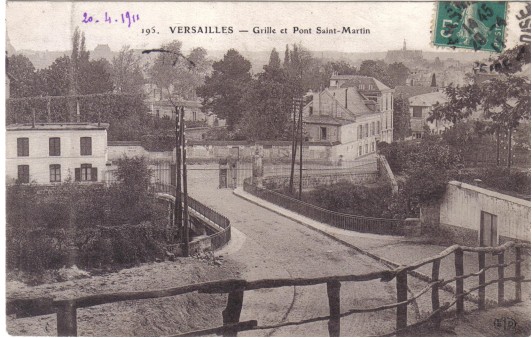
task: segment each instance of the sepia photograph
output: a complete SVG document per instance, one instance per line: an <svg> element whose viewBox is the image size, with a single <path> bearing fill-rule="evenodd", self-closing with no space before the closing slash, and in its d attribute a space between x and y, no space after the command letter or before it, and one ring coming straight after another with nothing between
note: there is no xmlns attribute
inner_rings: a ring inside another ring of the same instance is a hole
<svg viewBox="0 0 532 338"><path fill-rule="evenodd" d="M5 9L5 266L5 335L18 336L146 337L150 336L411 337L529 337L531 333L530 239L531 219L531 67L530 41L531 3L527 1L284 1L260 2L24 1L7 1Z"/></svg>

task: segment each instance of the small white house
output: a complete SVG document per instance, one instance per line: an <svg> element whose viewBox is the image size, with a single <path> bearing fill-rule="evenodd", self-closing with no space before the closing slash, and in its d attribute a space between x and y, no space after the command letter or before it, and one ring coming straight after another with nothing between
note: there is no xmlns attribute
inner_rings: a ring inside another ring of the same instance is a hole
<svg viewBox="0 0 532 338"><path fill-rule="evenodd" d="M63 182L68 179L81 182L103 182L106 168L108 154L107 149L107 132L108 124L88 123L39 123L35 124L14 124L6 126L6 183L16 183L55 184Z"/></svg>
<svg viewBox="0 0 532 338"><path fill-rule="evenodd" d="M436 104L443 104L449 101L445 93L439 92L433 92L414 96L409 98L410 121L413 139L421 138L424 132L425 125L427 126L430 132L434 134L441 134L445 129L449 128L452 124L446 121L436 120L432 122L427 121L427 119L430 115Z"/></svg>

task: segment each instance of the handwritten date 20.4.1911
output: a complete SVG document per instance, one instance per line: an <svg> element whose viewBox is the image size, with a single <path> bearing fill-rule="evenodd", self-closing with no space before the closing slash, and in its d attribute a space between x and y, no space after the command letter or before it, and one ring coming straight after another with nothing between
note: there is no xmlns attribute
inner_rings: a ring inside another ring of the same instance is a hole
<svg viewBox="0 0 532 338"><path fill-rule="evenodd" d="M134 23L140 20L140 15L138 14L131 13L128 11L119 14L116 16L112 16L106 11L103 16L99 15L93 15L86 12L83 13L82 23L87 24L126 24L128 28Z"/></svg>

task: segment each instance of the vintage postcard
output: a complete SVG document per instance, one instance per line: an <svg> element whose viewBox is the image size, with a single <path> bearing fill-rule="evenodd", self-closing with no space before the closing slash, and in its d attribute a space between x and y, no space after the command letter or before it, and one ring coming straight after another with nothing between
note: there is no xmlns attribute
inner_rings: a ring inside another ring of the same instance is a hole
<svg viewBox="0 0 532 338"><path fill-rule="evenodd" d="M14 336L530 336L530 216L531 2L484 1L244 2L133 2L8 1L6 5L5 78L5 303L4 330Z"/></svg>

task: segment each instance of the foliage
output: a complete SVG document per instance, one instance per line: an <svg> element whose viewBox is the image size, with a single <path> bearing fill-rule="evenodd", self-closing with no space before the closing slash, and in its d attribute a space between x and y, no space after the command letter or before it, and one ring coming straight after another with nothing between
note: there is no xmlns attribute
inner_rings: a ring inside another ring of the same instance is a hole
<svg viewBox="0 0 532 338"><path fill-rule="evenodd" d="M7 71L12 78L10 80L10 95L13 97L17 97L34 96L38 90L36 87L36 72L34 67L30 60L27 57L20 54L15 54L7 58Z"/></svg>
<svg viewBox="0 0 532 338"><path fill-rule="evenodd" d="M410 71L404 64L400 63L387 64L383 61L379 60L364 60L361 64L357 73L359 75L373 77L388 86L392 88L406 83L406 80L410 73Z"/></svg>
<svg viewBox="0 0 532 338"><path fill-rule="evenodd" d="M166 209L157 204L154 198L148 191L149 171L144 159L139 158L125 159L120 160L118 174L119 182L109 187L97 184L87 185L68 181L60 185L52 187L42 187L23 185L8 186L6 193L7 253L8 269L17 268L25 271L38 272L47 269L54 269L75 264L81 267L91 267L108 263L134 263L151 259L160 254L165 235L160 227L165 223ZM128 225L144 223L137 227Z"/></svg>
<svg viewBox="0 0 532 338"><path fill-rule="evenodd" d="M288 77L287 72L279 67L280 59L278 63L274 55L271 64L264 66L264 72L258 74L257 78L252 80L242 99L245 109L244 117L241 121L238 129L250 140L269 140L286 138L290 128L290 112L292 101L292 95L294 88Z"/></svg>
<svg viewBox="0 0 532 338"><path fill-rule="evenodd" d="M141 94L143 93L143 85L145 82L140 63L140 58L127 44L119 51L118 55L114 57L112 61L111 76L113 83L116 92L120 93Z"/></svg>
<svg viewBox="0 0 532 338"><path fill-rule="evenodd" d="M481 179L481 186L499 191L503 193L507 193L511 194L514 192L524 195L531 195L531 181L530 172L525 172L504 167L486 167L488 168L477 169L473 172L467 172L458 177L461 181L473 184L476 184L475 179Z"/></svg>
<svg viewBox="0 0 532 338"><path fill-rule="evenodd" d="M389 186L381 185L371 187L362 185L356 185L350 182L346 181L335 184L319 186L312 190L302 194L303 201L323 208L332 211L361 216L374 217L391 218L394 214L389 208L390 202L392 198Z"/></svg>
<svg viewBox="0 0 532 338"><path fill-rule="evenodd" d="M182 52L182 42L175 40L162 46L161 49L171 52L169 53L159 53L154 62L148 71L149 76L152 82L160 88L173 95L185 99L196 99L196 89L204 83L205 76L210 72L211 68L210 61L206 58L207 54L206 50L202 48L194 48L186 57Z"/></svg>
<svg viewBox="0 0 532 338"><path fill-rule="evenodd" d="M393 135L395 140L403 140L411 135L410 117L408 99L401 97L394 98L393 113L393 129L394 127Z"/></svg>
<svg viewBox="0 0 532 338"><path fill-rule="evenodd" d="M237 125L243 115L244 109L241 100L244 94L246 88L251 80L251 63L235 50L231 48L224 56L222 60L213 63L212 67L213 71L211 75L206 77L204 85L198 88L198 95L203 98L203 111L211 111L219 117L227 120L227 126L230 131Z"/></svg>

